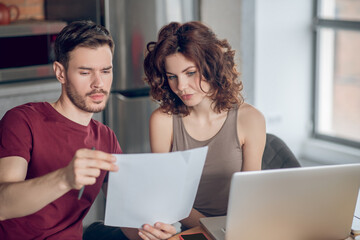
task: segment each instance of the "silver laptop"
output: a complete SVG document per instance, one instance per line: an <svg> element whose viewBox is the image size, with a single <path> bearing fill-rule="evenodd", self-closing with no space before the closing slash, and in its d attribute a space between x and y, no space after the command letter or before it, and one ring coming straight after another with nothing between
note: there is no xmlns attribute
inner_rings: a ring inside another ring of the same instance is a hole
<svg viewBox="0 0 360 240"><path fill-rule="evenodd" d="M317 240L346 239L350 233L360 184L360 164L347 164L345 165L337 165L270 170L250 172L240 172L233 175L231 183L227 217L213 217L200 219L201 224L213 239L220 240L284 240Z"/></svg>

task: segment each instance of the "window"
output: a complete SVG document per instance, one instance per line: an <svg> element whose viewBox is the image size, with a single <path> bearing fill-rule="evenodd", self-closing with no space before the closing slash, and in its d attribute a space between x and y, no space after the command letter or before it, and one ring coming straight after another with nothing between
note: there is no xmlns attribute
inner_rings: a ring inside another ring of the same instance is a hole
<svg viewBox="0 0 360 240"><path fill-rule="evenodd" d="M315 84L314 97L315 105L313 113L314 126L313 131L315 137L357 147L360 147L360 0L318 0L316 6L314 26L315 24L315 69L314 74Z"/></svg>

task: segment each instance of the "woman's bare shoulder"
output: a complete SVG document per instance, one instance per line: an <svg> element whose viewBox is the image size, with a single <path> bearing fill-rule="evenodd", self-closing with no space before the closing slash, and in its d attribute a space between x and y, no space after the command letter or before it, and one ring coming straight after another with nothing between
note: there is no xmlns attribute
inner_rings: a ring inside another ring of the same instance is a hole
<svg viewBox="0 0 360 240"><path fill-rule="evenodd" d="M241 121L263 121L265 120L263 115L258 109L251 105L247 103L244 103L239 107L238 112L238 120Z"/></svg>
<svg viewBox="0 0 360 240"><path fill-rule="evenodd" d="M165 112L160 108L159 108L155 110L154 110L150 117L150 121L149 122L150 126L150 130L162 131L169 134L172 134L173 120L172 122L173 115Z"/></svg>
<svg viewBox="0 0 360 240"><path fill-rule="evenodd" d="M162 109L158 108L152 114L150 118L150 132L149 130L150 136L150 143L152 152L168 152L171 150L172 142L172 130L173 126L172 121L172 114L169 114L162 111Z"/></svg>
<svg viewBox="0 0 360 240"><path fill-rule="evenodd" d="M150 119L157 122L167 122L172 121L172 114L166 113L159 107L160 108L158 108L152 112Z"/></svg>
<svg viewBox="0 0 360 240"><path fill-rule="evenodd" d="M265 120L264 116L258 109L251 105L247 103L244 103L239 107L238 112L238 118L237 122L238 126L238 129L242 131L248 132L248 133L256 131L261 131L259 132L265 131Z"/></svg>
<svg viewBox="0 0 360 240"><path fill-rule="evenodd" d="M266 130L266 126L265 119L262 113L252 105L244 103L238 109L237 129L239 140L241 145L246 144L248 149L252 149L250 147L254 142L256 146L263 146L265 142ZM263 151L263 147L260 147L261 151Z"/></svg>

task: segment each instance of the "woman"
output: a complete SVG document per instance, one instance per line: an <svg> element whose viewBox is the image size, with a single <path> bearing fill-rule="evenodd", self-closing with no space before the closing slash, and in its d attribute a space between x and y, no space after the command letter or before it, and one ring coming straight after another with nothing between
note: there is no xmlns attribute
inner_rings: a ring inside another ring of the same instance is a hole
<svg viewBox="0 0 360 240"><path fill-rule="evenodd" d="M260 170L266 135L264 116L254 107L244 102L243 98L240 93L243 87L234 64L234 52L226 40L219 40L209 28L200 22L190 22L183 24L173 22L163 27L159 32L157 42L151 42L147 44L147 54L144 61L144 67L146 76L145 81L150 85L152 97L160 103L160 107L152 113L150 120L150 139L152 152L165 152L183 150L209 145L207 157L193 208L188 218L181 221L182 225L188 228L199 225L199 218L207 216L217 216L226 215L230 182L231 177L234 172Z"/></svg>

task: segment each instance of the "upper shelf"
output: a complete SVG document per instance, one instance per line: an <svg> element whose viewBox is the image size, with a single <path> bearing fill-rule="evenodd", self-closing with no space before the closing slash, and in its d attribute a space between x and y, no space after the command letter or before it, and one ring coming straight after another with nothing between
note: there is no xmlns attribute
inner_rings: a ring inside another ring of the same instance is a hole
<svg viewBox="0 0 360 240"><path fill-rule="evenodd" d="M26 36L35 35L54 34L59 32L66 26L66 22L60 21L37 20L20 20L7 25L0 25L0 37L11 37Z"/></svg>

